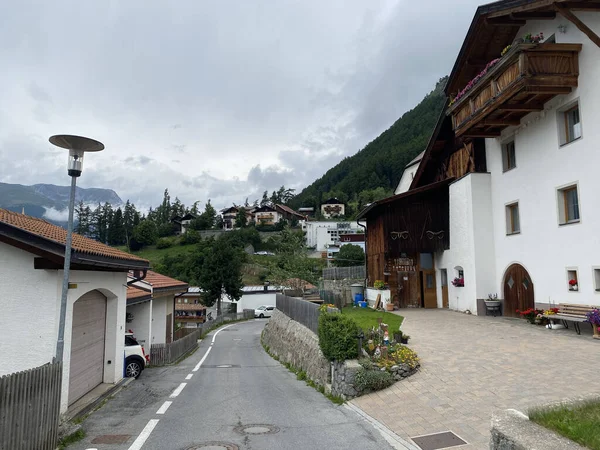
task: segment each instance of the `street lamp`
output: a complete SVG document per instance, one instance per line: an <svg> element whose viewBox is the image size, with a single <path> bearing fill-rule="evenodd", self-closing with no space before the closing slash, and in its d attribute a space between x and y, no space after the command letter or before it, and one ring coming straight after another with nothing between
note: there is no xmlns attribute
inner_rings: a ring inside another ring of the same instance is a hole
<svg viewBox="0 0 600 450"><path fill-rule="evenodd" d="M76 179L81 175L83 167L83 158L85 152L96 152L104 149L104 145L100 142L89 138L71 135L54 135L48 139L54 145L69 150L68 169L68 175L71 176L71 185L69 203L69 210L67 234L66 240L64 262L64 273L62 287L58 337L56 349L56 361L63 362L64 338L66 311L69 281L72 240L74 207L76 188Z"/></svg>

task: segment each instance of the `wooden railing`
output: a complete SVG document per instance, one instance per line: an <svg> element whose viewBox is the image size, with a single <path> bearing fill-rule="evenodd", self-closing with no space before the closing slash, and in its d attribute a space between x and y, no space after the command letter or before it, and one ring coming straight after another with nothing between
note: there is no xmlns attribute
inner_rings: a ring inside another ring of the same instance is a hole
<svg viewBox="0 0 600 450"><path fill-rule="evenodd" d="M521 112L520 116L543 107L538 103L531 109L527 109L528 104L520 104L511 102L519 93L526 92L533 95L541 95L544 102L555 95L569 93L577 84L579 72L578 63L578 54L582 47L581 44L558 44L550 43L541 45L525 44L514 45L508 53L481 78L475 86L449 107L447 113L452 116L453 127L457 136L464 134L468 136L471 129L478 126L503 127L518 124L513 114L513 118L497 119L485 122L486 117L502 108L509 113Z"/></svg>
<svg viewBox="0 0 600 450"><path fill-rule="evenodd" d="M58 443L58 434L62 373L62 363L53 363L32 369L0 377L0 449L15 450L54 450Z"/></svg>

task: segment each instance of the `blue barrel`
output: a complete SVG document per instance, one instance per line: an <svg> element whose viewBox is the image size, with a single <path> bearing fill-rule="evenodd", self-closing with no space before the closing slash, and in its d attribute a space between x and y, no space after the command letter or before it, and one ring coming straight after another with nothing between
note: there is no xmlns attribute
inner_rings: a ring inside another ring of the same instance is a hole
<svg viewBox="0 0 600 450"><path fill-rule="evenodd" d="M359 306L360 302L361 302L365 299L364 298L363 294L359 293L356 293L354 299L354 304L355 306Z"/></svg>

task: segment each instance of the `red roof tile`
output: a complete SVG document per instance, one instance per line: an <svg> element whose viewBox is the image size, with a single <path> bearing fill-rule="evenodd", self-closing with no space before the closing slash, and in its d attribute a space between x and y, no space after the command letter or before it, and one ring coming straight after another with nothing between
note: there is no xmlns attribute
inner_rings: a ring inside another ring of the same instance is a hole
<svg viewBox="0 0 600 450"><path fill-rule="evenodd" d="M127 300L134 299L145 297L151 297L151 293L148 291L146 291L135 286L131 285L132 286L127 286Z"/></svg>
<svg viewBox="0 0 600 450"><path fill-rule="evenodd" d="M32 217L4 209L0 209L0 222L53 242L66 246L66 240L67 230L42 219ZM74 251L82 253L123 260L138 261L148 262L147 260L106 245L92 239L73 233L72 247Z"/></svg>
<svg viewBox="0 0 600 450"><path fill-rule="evenodd" d="M154 289L164 289L169 288L176 289L187 290L189 284L184 282L149 270L146 275L143 281L150 284ZM130 277L134 275L130 270Z"/></svg>

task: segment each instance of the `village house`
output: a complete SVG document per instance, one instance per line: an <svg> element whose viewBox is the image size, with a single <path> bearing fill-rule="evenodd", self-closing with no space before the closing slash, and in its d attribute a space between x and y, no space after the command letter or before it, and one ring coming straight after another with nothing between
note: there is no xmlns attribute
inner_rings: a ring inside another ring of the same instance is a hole
<svg viewBox="0 0 600 450"><path fill-rule="evenodd" d="M329 219L339 217L343 217L345 214L345 206L343 202L336 198L330 198L321 203L321 216L326 219Z"/></svg>
<svg viewBox="0 0 600 450"><path fill-rule="evenodd" d="M176 228L176 234L185 234L192 220L196 218L193 214L189 213L182 216L174 216L171 221Z"/></svg>
<svg viewBox="0 0 600 450"><path fill-rule="evenodd" d="M66 230L42 220L0 208L0 291L2 295L2 313L0 317L0 376L41 366L51 362L55 356L58 335L66 235ZM73 233L71 265L67 303L64 340L64 359L61 394L61 412L65 412L71 404L102 383L115 384L123 378L126 307L127 275L129 269L141 274L149 268L149 261Z"/></svg>
<svg viewBox="0 0 600 450"><path fill-rule="evenodd" d="M368 285L380 279L388 284L390 300L402 307L447 308L481 314L486 313L482 302L491 294L503 299L504 315L516 316L516 310L566 303L600 305L600 244L597 231L600 226L600 212L594 207L596 194L600 189L595 162L600 160L596 147L600 139L600 128L593 125L600 116L600 2L585 2L505 0L478 7L445 89L448 99L416 171L409 164L394 196L374 203L361 212L358 219L367 221L367 251Z"/></svg>
<svg viewBox="0 0 600 450"><path fill-rule="evenodd" d="M173 337L176 311L175 304L175 297L188 290L188 284L179 280L148 270L144 277L140 279L130 272L128 277L127 310L129 321L127 326L134 334L139 343L143 345L149 352L151 344L167 344L173 342ZM140 291L150 294L150 298L141 295Z"/></svg>
<svg viewBox="0 0 600 450"><path fill-rule="evenodd" d="M196 328L206 321L207 315L207 308L202 304L201 291L200 287L190 287L185 291L175 296L175 327L192 328Z"/></svg>

